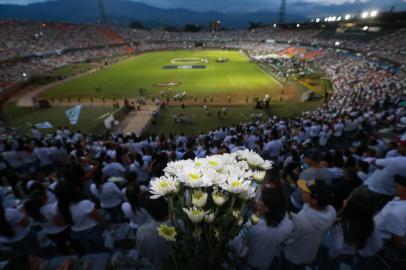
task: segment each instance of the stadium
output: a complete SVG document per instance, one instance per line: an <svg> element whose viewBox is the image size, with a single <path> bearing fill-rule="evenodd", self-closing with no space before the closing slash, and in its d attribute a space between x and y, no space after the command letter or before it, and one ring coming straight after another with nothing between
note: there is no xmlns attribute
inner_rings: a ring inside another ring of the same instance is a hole
<svg viewBox="0 0 406 270"><path fill-rule="evenodd" d="M406 4L396 0L380 3L361 1L327 4L323 1L281 1L276 4L259 0L256 12L242 0L234 3L236 12L226 3L208 1L207 6L181 1L154 1L154 6L142 0L70 0L30 1L14 4L0 2L0 269L279 269L405 269L406 239L406 15Z"/></svg>

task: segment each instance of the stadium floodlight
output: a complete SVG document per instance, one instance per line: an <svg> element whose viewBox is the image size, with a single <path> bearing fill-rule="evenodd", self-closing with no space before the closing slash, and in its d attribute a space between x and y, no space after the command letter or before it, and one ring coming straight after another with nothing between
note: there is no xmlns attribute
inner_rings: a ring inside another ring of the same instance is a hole
<svg viewBox="0 0 406 270"><path fill-rule="evenodd" d="M22 74L23 77L27 77L27 75L25 72L23 73Z"/></svg>
<svg viewBox="0 0 406 270"><path fill-rule="evenodd" d="M337 19L337 21L341 21L342 17L340 16L338 16Z"/></svg>
<svg viewBox="0 0 406 270"><path fill-rule="evenodd" d="M299 28L300 26L300 24L297 24L296 27Z"/></svg>
<svg viewBox="0 0 406 270"><path fill-rule="evenodd" d="M332 16L334 17L331 17L331 21L334 21L332 22L336 21L336 16Z"/></svg>
<svg viewBox="0 0 406 270"><path fill-rule="evenodd" d="M320 18L317 18L316 21L316 23L319 23L320 22Z"/></svg>
<svg viewBox="0 0 406 270"><path fill-rule="evenodd" d="M327 22L329 21L329 18L324 18L324 21Z"/></svg>
<svg viewBox="0 0 406 270"><path fill-rule="evenodd" d="M378 15L378 11L376 10L374 10L370 12L370 17L372 17L372 18L377 16Z"/></svg>
<svg viewBox="0 0 406 270"><path fill-rule="evenodd" d="M276 28L277 26L277 24L273 24L273 27Z"/></svg>
<svg viewBox="0 0 406 270"><path fill-rule="evenodd" d="M362 29L363 31L367 31L369 27L368 26L364 26Z"/></svg>
<svg viewBox="0 0 406 270"><path fill-rule="evenodd" d="M351 19L351 15L350 14L346 14L344 18L346 20L347 20Z"/></svg>
<svg viewBox="0 0 406 270"><path fill-rule="evenodd" d="M335 43L335 46L339 46L340 44L339 40L338 42L337 40Z"/></svg>
<svg viewBox="0 0 406 270"><path fill-rule="evenodd" d="M370 12L366 11L361 14L361 18L366 19L364 18L368 18L369 14L369 13Z"/></svg>

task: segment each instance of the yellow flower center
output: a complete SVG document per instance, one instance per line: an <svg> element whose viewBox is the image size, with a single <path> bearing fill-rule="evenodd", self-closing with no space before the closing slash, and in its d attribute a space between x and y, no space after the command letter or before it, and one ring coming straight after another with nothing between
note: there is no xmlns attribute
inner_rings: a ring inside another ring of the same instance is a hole
<svg viewBox="0 0 406 270"><path fill-rule="evenodd" d="M219 162L212 160L211 159L208 163L210 164L208 165L214 166L218 166L219 164Z"/></svg>
<svg viewBox="0 0 406 270"><path fill-rule="evenodd" d="M192 214L197 216L198 215L202 214L201 213L201 211L197 209L196 210L192 210Z"/></svg>
<svg viewBox="0 0 406 270"><path fill-rule="evenodd" d="M189 177L192 178L190 179L195 181L200 179L200 176L197 174L193 173L189 173Z"/></svg>
<svg viewBox="0 0 406 270"><path fill-rule="evenodd" d="M194 198L198 200L199 199L203 197L203 192L195 192L193 195Z"/></svg>
<svg viewBox="0 0 406 270"><path fill-rule="evenodd" d="M222 199L224 197L223 194L219 193L216 193L215 195L214 193L214 197L217 199Z"/></svg>
<svg viewBox="0 0 406 270"><path fill-rule="evenodd" d="M161 181L159 185L160 185L161 188L165 188L169 187L169 184L167 182L163 181Z"/></svg>
<svg viewBox="0 0 406 270"><path fill-rule="evenodd" d="M242 185L241 182L237 181L232 181L231 184L232 187L237 188L235 187L240 187Z"/></svg>

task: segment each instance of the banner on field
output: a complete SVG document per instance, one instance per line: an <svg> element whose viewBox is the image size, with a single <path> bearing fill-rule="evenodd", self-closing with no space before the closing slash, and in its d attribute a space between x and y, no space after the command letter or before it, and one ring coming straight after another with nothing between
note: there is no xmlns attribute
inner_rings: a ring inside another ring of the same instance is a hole
<svg viewBox="0 0 406 270"><path fill-rule="evenodd" d="M114 120L115 120L113 115L111 115L105 119L104 122L106 128L109 129L113 126Z"/></svg>
<svg viewBox="0 0 406 270"><path fill-rule="evenodd" d="M66 111L65 113L67 117L68 118L71 125L76 125L78 122L82 107L82 105L80 104Z"/></svg>
<svg viewBox="0 0 406 270"><path fill-rule="evenodd" d="M38 129L44 129L53 128L53 125L50 123L46 121L44 122L43 122L35 124L35 127Z"/></svg>

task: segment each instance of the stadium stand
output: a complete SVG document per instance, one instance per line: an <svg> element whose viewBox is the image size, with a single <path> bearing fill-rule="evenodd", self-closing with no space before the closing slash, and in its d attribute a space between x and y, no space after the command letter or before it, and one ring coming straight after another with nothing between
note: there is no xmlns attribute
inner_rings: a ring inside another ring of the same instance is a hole
<svg viewBox="0 0 406 270"><path fill-rule="evenodd" d="M288 54L301 54L294 43L313 44L304 61L315 61L331 78L335 90L319 108L292 119L258 119L230 127L220 127L196 136L187 136L183 134L157 135L112 134L94 135L59 127L54 134L43 134L33 127L31 138L22 138L1 122L0 153L0 251L7 264L33 264L32 255L49 262L51 256L59 260L59 265L73 263L64 256L73 254L91 262L105 263L114 269L135 264L129 258L137 259L136 265L142 269L152 269L161 263L154 260L157 253L168 254L168 247L152 240L146 244L139 232L152 222L157 214L148 197L147 190L150 179L164 175L163 168L172 161L238 151L248 149L260 153L265 159L273 161L273 169L267 173L264 192L278 192L287 198L279 202L283 208L283 219L272 225L264 221L247 234L253 244L266 234L274 245L263 247L250 244L239 269L305 269L338 269L346 266L361 269L403 269L405 261L406 219L406 110L404 104L406 99L405 52L405 28L365 42L343 39L338 47L334 40L320 39L321 29L287 30L270 27L247 31L233 31L217 33L194 33L134 30L128 28L43 22L37 23L1 21L0 34L11 37L0 41L0 86L27 80L20 74L25 73L30 77L61 66L90 59L127 54L130 47L136 52L186 48L198 40L207 41L207 46L244 49L252 56L271 53ZM102 232L107 228L114 232L113 242L106 247ZM383 65L374 56L396 61L397 65ZM292 64L289 59L281 60L283 70L287 72ZM129 252L123 256L119 242L124 242ZM312 198L300 195L303 188ZM258 260L262 257L270 256L270 260ZM348 52L344 48L365 53ZM265 40L279 41L265 44Z"/></svg>

